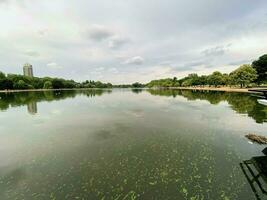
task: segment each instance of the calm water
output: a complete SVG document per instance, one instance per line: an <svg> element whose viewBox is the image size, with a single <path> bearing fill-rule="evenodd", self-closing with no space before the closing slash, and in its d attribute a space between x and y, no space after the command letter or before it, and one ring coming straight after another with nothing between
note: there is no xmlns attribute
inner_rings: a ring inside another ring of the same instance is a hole
<svg viewBox="0 0 267 200"><path fill-rule="evenodd" d="M16 93L12 94L0 94L0 200L31 199L141 199L157 199L200 200L204 199L219 200L252 200L256 198L240 166L244 160L248 160L255 156L264 156L261 152L264 146L249 143L244 136L249 133L255 133L267 136L267 108L257 103L257 98L247 94L214 92L202 92L171 90L107 90ZM257 188L259 199L267 199Z"/></svg>

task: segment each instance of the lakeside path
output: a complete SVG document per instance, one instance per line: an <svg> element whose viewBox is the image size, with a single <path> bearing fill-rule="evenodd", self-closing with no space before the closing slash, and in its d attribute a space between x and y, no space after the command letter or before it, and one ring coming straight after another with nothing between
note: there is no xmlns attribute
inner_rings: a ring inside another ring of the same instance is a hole
<svg viewBox="0 0 267 200"><path fill-rule="evenodd" d="M263 87L257 88L258 87L252 88L238 88L222 87L217 88L215 87L172 87L169 89L174 89L191 90L200 90L204 91L202 90L209 91L218 91L231 92L235 92L252 93L259 93L254 91L250 91L248 90L257 89L267 89L267 87Z"/></svg>
<svg viewBox="0 0 267 200"><path fill-rule="evenodd" d="M250 92L248 90L253 88L238 88L222 87L218 88L214 87L176 87L173 89L178 89L193 90L201 90L214 91L218 91L233 92L243 92L245 93Z"/></svg>

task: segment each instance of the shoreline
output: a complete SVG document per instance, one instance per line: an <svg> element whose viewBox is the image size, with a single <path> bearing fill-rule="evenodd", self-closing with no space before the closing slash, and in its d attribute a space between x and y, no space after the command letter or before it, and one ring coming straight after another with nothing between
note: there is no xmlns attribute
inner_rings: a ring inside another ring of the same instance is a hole
<svg viewBox="0 0 267 200"><path fill-rule="evenodd" d="M177 89L192 90L200 90L204 91L202 90L209 91L216 91L231 92L237 92L248 93L250 92L249 89L256 89L254 88L238 88L222 87L218 88L214 87L173 87L173 89Z"/></svg>
<svg viewBox="0 0 267 200"><path fill-rule="evenodd" d="M38 92L53 91L65 91L80 90L100 90L98 89L106 90L113 89L111 88L64 88L60 89L34 89L18 90L0 90L0 93L11 93L26 92Z"/></svg>
<svg viewBox="0 0 267 200"><path fill-rule="evenodd" d="M187 90L191 90L208 91L213 91L230 92L247 93L251 93L258 94L262 92L253 91L249 91L249 90L266 89L267 91L267 87L260 87L244 88L239 88L223 87L217 87L219 88L213 87L171 87L167 88L161 87L163 88L158 87L160 88L150 88L153 89L172 89Z"/></svg>
<svg viewBox="0 0 267 200"><path fill-rule="evenodd" d="M170 87L168 88L139 88L142 89L174 89L187 90L214 91L233 92L252 93L259 93L257 92L249 91L249 89L260 89L256 87L254 88L238 88L222 87L218 88L212 87ZM117 89L115 88L64 88L60 89L35 89L17 90L0 90L0 93L8 93L27 92L36 92L53 91L62 91L81 90L97 90L101 89L104 90ZM127 88L130 89L140 89L138 88ZM265 88L259 88L262 89L267 89L267 87ZM119 87L118 89L120 89Z"/></svg>

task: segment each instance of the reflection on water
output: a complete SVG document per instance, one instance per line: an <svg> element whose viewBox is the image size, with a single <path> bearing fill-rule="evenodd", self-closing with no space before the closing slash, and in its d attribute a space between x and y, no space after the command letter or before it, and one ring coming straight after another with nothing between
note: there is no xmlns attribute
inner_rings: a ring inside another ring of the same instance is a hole
<svg viewBox="0 0 267 200"><path fill-rule="evenodd" d="M260 156L256 157L252 157L250 160L246 160L239 164L247 180L250 185L253 192L254 193L257 200L260 200L267 197L267 156ZM267 148L264 150L267 151Z"/></svg>
<svg viewBox="0 0 267 200"><path fill-rule="evenodd" d="M171 97L181 96L185 97L189 101L201 100L205 100L214 105L218 104L221 102L227 102L231 107L235 111L240 114L246 114L254 119L258 123L262 123L267 122L267 106L262 105L257 102L257 97L243 93L238 93L215 91L208 91L186 90L155 90L151 89L147 91L152 95L166 96ZM0 110L5 110L12 107L27 105L28 111L31 114L37 114L37 103L43 101L49 101L62 100L68 98L73 98L77 95L83 95L89 97L99 96L105 93L111 93L113 90L81 90L59 91L32 92L12 93L0 93ZM144 91L143 89L132 89L131 92L138 94Z"/></svg>
<svg viewBox="0 0 267 200"><path fill-rule="evenodd" d="M111 91L97 90L38 92L1 94L0 107L0 200L28 199L116 199L120 200L137 199L160 199L199 200L209 199L214 200L254 200L255 196L239 165L243 161L260 154L262 147L250 144L244 136L249 133L254 132L266 136L266 109L257 103L256 99L247 94L216 92L205 92L170 90L115 90ZM24 111L28 109L29 113L39 112L33 116Z"/></svg>
<svg viewBox="0 0 267 200"><path fill-rule="evenodd" d="M37 102L35 101L31 101L33 102L29 102L27 105L28 113L33 114L37 114Z"/></svg>
<svg viewBox="0 0 267 200"><path fill-rule="evenodd" d="M73 98L78 95L82 95L84 96L91 97L100 96L105 93L111 93L112 91L113 90L94 89L88 90L71 90L65 91L67 90L55 91L28 92L6 93L0 93L0 110L6 110L12 107L15 107L27 105L27 109L29 114L35 114L38 112L37 103L40 102L45 101L49 102L52 101L63 100L69 98Z"/></svg>
<svg viewBox="0 0 267 200"><path fill-rule="evenodd" d="M153 95L167 96L171 96L175 98L177 95L182 96L186 98L190 101L199 100L205 100L214 105L218 104L221 102L226 102L230 105L233 110L240 114L246 114L250 117L251 117L258 123L262 123L267 122L267 106L262 105L257 102L257 97L243 93L224 92L218 91L208 91L186 90L148 90L149 93Z"/></svg>
<svg viewBox="0 0 267 200"><path fill-rule="evenodd" d="M142 90L144 89L137 88L133 88L132 91L134 93L138 94L144 91Z"/></svg>

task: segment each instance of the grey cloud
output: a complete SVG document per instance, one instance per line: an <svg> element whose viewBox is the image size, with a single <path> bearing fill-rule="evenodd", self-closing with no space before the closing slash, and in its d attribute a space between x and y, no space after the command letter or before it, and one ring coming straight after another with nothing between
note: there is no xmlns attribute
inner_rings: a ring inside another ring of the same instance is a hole
<svg viewBox="0 0 267 200"><path fill-rule="evenodd" d="M240 65L245 64L252 63L253 59L247 59L243 60L240 60L228 63L228 65Z"/></svg>
<svg viewBox="0 0 267 200"><path fill-rule="evenodd" d="M183 65L183 67L192 67L202 65L206 63L203 61L192 61L194 62L190 62Z"/></svg>
<svg viewBox="0 0 267 200"><path fill-rule="evenodd" d="M175 67L175 69L177 72L186 71L193 71L193 72L199 67L210 68L212 66L210 62L210 60L201 60L203 61L195 60L197 61L185 62L184 64L180 64Z"/></svg>
<svg viewBox="0 0 267 200"><path fill-rule="evenodd" d="M113 49L117 49L121 47L130 42L130 41L129 39L117 36L115 37L110 39L109 43L109 47Z"/></svg>
<svg viewBox="0 0 267 200"><path fill-rule="evenodd" d="M94 25L88 29L87 32L87 36L91 39L95 41L101 41L109 38L113 36L114 36L114 32L109 29L106 27L99 25Z"/></svg>
<svg viewBox="0 0 267 200"><path fill-rule="evenodd" d="M33 50L29 50L25 52L24 51L24 55L32 57L39 57L40 56L39 52Z"/></svg>
<svg viewBox="0 0 267 200"><path fill-rule="evenodd" d="M242 61L251 58L256 58L267 51L266 38L267 31L266 20L267 0L261 0L254 1L248 0L233 0L229 1L221 0L212 1L208 0L164 0L116 0L116 3L104 0L90 1L75 0L51 2L38 0L0 0L0 20L9 22L3 24L0 36L0 42L1 66L13 66L1 68L6 72L20 73L25 57L31 61L40 76L55 76L83 80L88 71L88 66L104 66L104 70L100 68L95 70L103 76L103 81L109 81L113 83L141 80L147 81L163 74L167 76L174 74L193 73L208 73L214 70L231 70ZM28 49L34 47L42 54L36 59L31 59L37 57L39 53L29 52L24 53L24 49ZM46 70L55 67L59 64L65 67L61 70ZM97 80L97 74L90 74L90 78ZM231 49L224 44L233 43ZM156 74L153 66L164 66L157 68ZM235 65L222 68L229 63ZM133 66L142 64L142 68ZM75 69L75 74L69 73ZM144 76L141 71L147 72ZM8 5L1 4L6 1ZM27 21L27 27L23 24ZM46 64L50 62L50 68ZM30 15L32 20L27 19Z"/></svg>
<svg viewBox="0 0 267 200"><path fill-rule="evenodd" d="M229 45L221 46L216 46L208 49L202 50L204 51L200 52L206 56L221 56L225 54L228 50L231 45L232 44L227 44Z"/></svg>

